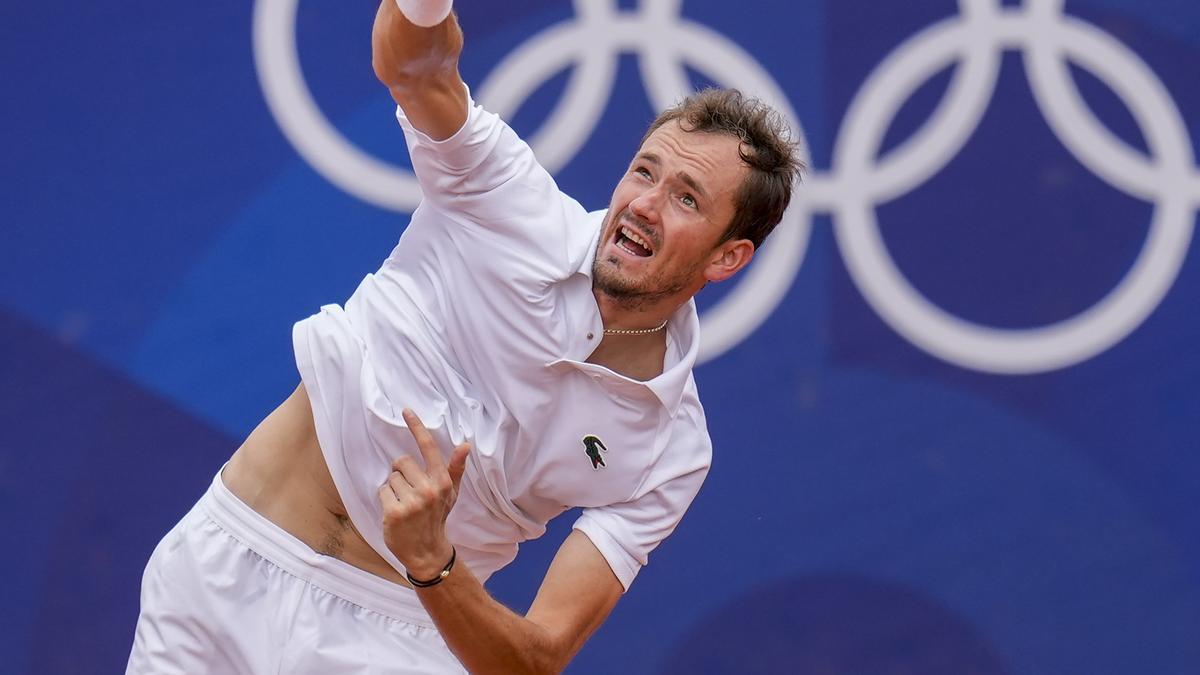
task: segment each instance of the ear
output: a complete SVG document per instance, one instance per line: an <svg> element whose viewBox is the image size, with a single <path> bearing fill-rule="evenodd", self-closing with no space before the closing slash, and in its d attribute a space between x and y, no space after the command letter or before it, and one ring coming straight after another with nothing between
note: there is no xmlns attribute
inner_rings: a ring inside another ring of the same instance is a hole
<svg viewBox="0 0 1200 675"><path fill-rule="evenodd" d="M718 246L705 269L705 277L708 282L720 282L732 276L748 264L754 256L755 248L751 241L747 239L740 239L727 241Z"/></svg>

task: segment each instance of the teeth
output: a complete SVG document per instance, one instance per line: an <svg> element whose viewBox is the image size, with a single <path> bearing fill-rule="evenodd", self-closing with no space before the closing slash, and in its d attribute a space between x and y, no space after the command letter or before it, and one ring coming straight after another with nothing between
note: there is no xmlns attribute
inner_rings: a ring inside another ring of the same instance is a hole
<svg viewBox="0 0 1200 675"><path fill-rule="evenodd" d="M627 238L644 247L648 251L652 251L651 246L640 236L638 234L627 227L623 226L621 229L621 233Z"/></svg>

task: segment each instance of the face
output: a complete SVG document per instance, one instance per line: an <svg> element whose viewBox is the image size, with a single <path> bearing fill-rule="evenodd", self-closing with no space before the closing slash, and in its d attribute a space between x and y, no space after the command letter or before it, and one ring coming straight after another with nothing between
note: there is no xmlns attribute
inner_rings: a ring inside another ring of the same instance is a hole
<svg viewBox="0 0 1200 675"><path fill-rule="evenodd" d="M735 213L734 198L749 169L740 158L738 140L730 135L684 131L677 122L667 122L646 139L614 191L595 257L592 280L596 289L629 306L644 305L675 296L684 301L710 281L720 281L740 269L754 252L749 240L720 241Z"/></svg>

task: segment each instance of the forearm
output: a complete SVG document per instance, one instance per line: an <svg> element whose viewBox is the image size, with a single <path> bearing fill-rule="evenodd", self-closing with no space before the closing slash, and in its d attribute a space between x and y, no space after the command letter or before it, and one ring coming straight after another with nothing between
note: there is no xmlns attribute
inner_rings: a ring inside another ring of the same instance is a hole
<svg viewBox="0 0 1200 675"><path fill-rule="evenodd" d="M412 23L397 7L395 0L382 0L377 13L372 33L372 63L376 76L388 89L396 103L403 109L413 126L437 140L445 139L459 129L466 120L466 91L458 71L458 59L462 49L463 37L454 14L430 28Z"/></svg>
<svg viewBox="0 0 1200 675"><path fill-rule="evenodd" d="M525 673L557 673L563 669L570 657L569 648L558 643L547 628L515 613L494 599L490 595L465 565L458 565L443 582L433 587L417 589L418 596L434 621L447 645L469 671L475 675Z"/></svg>
<svg viewBox="0 0 1200 675"><path fill-rule="evenodd" d="M394 0L381 0L372 33L372 65L378 79L395 93L456 71L463 40L457 21L452 13L447 19L432 27L425 27L413 23L397 8Z"/></svg>

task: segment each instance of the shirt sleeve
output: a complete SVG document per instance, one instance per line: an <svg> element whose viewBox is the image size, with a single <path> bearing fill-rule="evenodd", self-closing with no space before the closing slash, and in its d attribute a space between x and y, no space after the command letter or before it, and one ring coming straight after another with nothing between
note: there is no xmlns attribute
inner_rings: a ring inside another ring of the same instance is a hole
<svg viewBox="0 0 1200 675"><path fill-rule="evenodd" d="M401 108L397 108L397 118L404 131L413 167L424 197L419 210L434 211L442 227L460 227L464 232L463 245L490 254L511 255L537 267L532 271L558 280L575 271L588 251L593 229L579 226L588 213L580 204L560 191L552 176L537 161L532 150L499 116L482 108L468 96L467 118L462 127L447 139L436 141L412 126Z"/></svg>
<svg viewBox="0 0 1200 675"><path fill-rule="evenodd" d="M620 503L585 509L572 527L584 533L602 554L626 591L642 567L647 564L650 552L672 533L698 492L708 472L711 458L711 445L706 430L702 427L689 433L691 445L685 457L664 457L650 473L650 479L632 500ZM689 447L680 443L677 437L669 443L669 455Z"/></svg>

